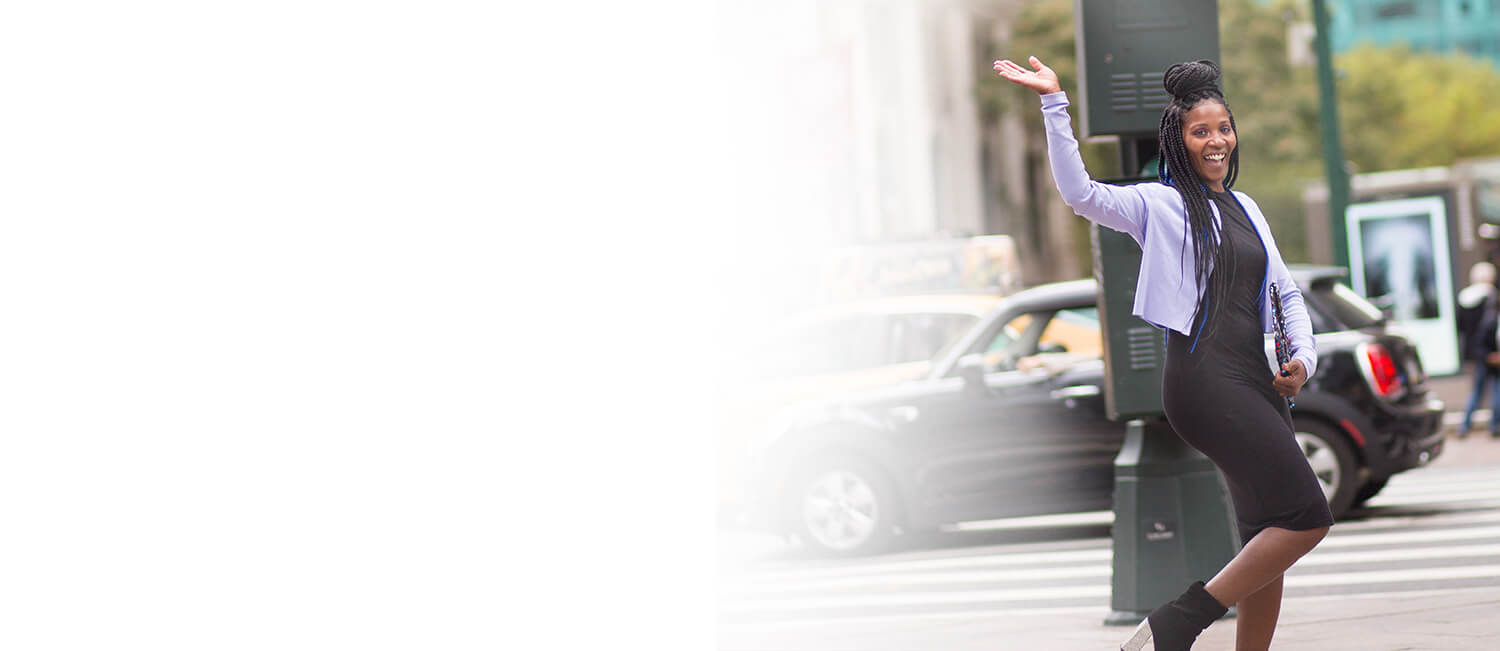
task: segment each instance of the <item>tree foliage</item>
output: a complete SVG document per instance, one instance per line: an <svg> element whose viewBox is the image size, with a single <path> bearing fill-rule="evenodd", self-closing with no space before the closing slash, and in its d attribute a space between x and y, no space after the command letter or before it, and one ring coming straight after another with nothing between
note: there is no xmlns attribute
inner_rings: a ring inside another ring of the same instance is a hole
<svg viewBox="0 0 1500 651"><path fill-rule="evenodd" d="M1493 118L1495 107L1500 106L1500 75L1491 63L1458 54L1415 53L1404 46L1380 48L1366 45L1337 58L1341 76L1337 80L1345 155L1358 172L1363 172L1449 165L1460 159L1500 154L1500 121Z"/></svg>

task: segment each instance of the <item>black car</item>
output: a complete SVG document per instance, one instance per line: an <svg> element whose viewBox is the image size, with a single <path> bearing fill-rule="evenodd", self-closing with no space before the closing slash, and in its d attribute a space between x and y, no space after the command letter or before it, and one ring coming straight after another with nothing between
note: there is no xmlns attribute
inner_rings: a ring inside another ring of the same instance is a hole
<svg viewBox="0 0 1500 651"><path fill-rule="evenodd" d="M967 334L937 356L931 372L923 379L820 399L784 412L757 449L750 491L757 499L751 521L769 530L797 535L813 550L851 555L880 549L904 531L921 531L963 521L1112 509L1113 463L1123 441L1124 425L1105 417L1096 282L1089 279L1035 287L1010 296ZM1298 395L1293 413L1296 433L1337 517L1376 494L1393 474L1426 464L1442 452L1442 405L1425 385L1426 378L1414 344L1386 329L1381 312L1340 282L1342 269L1293 268L1310 313L1320 360L1316 372Z"/></svg>

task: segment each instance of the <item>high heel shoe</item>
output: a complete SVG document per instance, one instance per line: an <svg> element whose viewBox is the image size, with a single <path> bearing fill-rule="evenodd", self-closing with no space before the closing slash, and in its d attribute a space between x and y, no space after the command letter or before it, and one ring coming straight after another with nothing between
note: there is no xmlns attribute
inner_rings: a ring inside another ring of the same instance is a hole
<svg viewBox="0 0 1500 651"><path fill-rule="evenodd" d="M1227 612L1227 607L1221 604L1205 589L1202 581L1194 583L1179 597L1155 609L1135 630L1121 646L1121 651L1140 651L1148 640L1152 642L1154 651L1189 651L1195 639L1201 632Z"/></svg>

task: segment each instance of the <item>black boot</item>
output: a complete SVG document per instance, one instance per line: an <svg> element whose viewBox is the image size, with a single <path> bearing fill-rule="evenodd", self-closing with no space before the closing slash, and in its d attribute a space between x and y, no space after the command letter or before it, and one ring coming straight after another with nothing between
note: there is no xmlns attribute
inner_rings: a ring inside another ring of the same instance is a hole
<svg viewBox="0 0 1500 651"><path fill-rule="evenodd" d="M1201 581L1194 583L1179 597L1155 609L1122 647L1122 651L1137 651L1143 648L1146 641L1151 640L1154 651L1190 651L1193 642L1201 632L1227 612L1227 607L1222 605L1206 591Z"/></svg>

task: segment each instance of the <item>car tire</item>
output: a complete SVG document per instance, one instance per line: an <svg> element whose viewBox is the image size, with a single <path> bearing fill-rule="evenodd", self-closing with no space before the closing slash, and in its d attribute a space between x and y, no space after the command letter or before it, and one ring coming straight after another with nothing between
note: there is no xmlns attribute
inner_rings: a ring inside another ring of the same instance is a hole
<svg viewBox="0 0 1500 651"><path fill-rule="evenodd" d="M1371 480L1364 483L1358 490L1353 501L1353 506L1357 507L1361 506L1378 494L1387 484L1388 478L1383 479Z"/></svg>
<svg viewBox="0 0 1500 651"><path fill-rule="evenodd" d="M1341 519L1353 505L1360 483L1357 473L1358 464L1353 447L1340 432L1320 421L1302 418L1294 420L1296 439L1314 472L1327 498L1330 510L1335 520Z"/></svg>
<svg viewBox="0 0 1500 651"><path fill-rule="evenodd" d="M826 458L808 465L795 481L786 501L786 516L804 545L811 553L827 556L856 556L888 550L893 546L899 531L900 516L896 493L886 474L868 462L852 457Z"/></svg>

